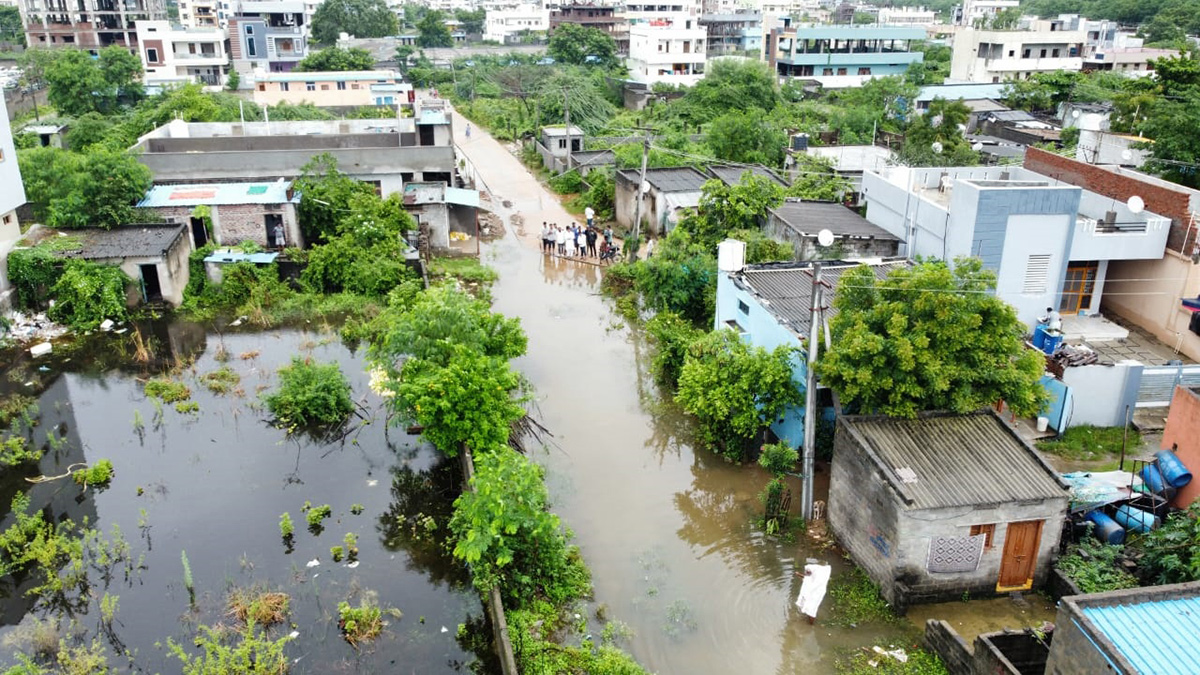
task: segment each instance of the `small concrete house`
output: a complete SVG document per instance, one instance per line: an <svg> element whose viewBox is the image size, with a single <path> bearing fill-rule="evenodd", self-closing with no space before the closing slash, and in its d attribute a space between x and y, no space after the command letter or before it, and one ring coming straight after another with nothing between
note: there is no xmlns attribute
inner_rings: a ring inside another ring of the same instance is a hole
<svg viewBox="0 0 1200 675"><path fill-rule="evenodd" d="M1045 675L1093 675L1099 673L1115 673L1121 675L1190 675L1200 671L1200 581L1169 585L1137 588L1067 597L1060 601Z"/></svg>
<svg viewBox="0 0 1200 675"><path fill-rule="evenodd" d="M543 127L538 150L545 167L556 174L568 170L568 158L575 153L583 151L585 132L580 128L572 125L569 130L565 125Z"/></svg>
<svg viewBox="0 0 1200 675"><path fill-rule="evenodd" d="M645 179L648 189L643 191L639 218L646 227L646 232L664 236L677 224L682 210L698 206L703 186L710 178L693 167L647 169ZM633 228L640 174L639 170L625 170L616 172L615 183L615 212L617 224L627 228Z"/></svg>
<svg viewBox="0 0 1200 675"><path fill-rule="evenodd" d="M980 595L1026 590L1041 584L1052 567L1068 505L1069 489L1029 445L995 413L988 411L964 415L928 413L912 420L875 416L842 416L838 419L828 505L829 526L856 562L880 587L883 597L900 613L913 604L960 598L965 593Z"/></svg>
<svg viewBox="0 0 1200 675"><path fill-rule="evenodd" d="M277 225L283 226L286 245L299 247L304 244L297 216L297 207L301 196L293 192L291 182L282 179L273 182L156 185L149 190L137 207L150 209L166 221L188 224L193 245L199 249L211 240L218 245L231 246L246 241L252 241L266 248L275 247L274 232ZM206 229L204 219L198 216L197 207L209 208L211 220L211 232Z"/></svg>
<svg viewBox="0 0 1200 675"><path fill-rule="evenodd" d="M189 280L188 256L192 250L184 224L149 224L121 226L109 230L94 228L71 230L70 236L79 240L79 246L57 252L60 257L81 259L99 264L119 266L123 272L133 280L128 293L128 299L131 306L140 302L165 302L178 307L183 301L183 292Z"/></svg>
<svg viewBox="0 0 1200 675"><path fill-rule="evenodd" d="M871 223L854 211L838 203L795 200L787 200L778 207L770 209L764 233L773 239L792 244L797 259L890 257L898 254L900 242L898 238L880 227ZM828 247L821 247L816 239L822 230L829 230L834 236L834 243Z"/></svg>
<svg viewBox="0 0 1200 675"><path fill-rule="evenodd" d="M455 232L477 237L478 211L480 200L478 191L447 186L443 183L411 182L404 185L403 202L405 210L420 222L430 227L430 247L442 250L450 248L450 233Z"/></svg>

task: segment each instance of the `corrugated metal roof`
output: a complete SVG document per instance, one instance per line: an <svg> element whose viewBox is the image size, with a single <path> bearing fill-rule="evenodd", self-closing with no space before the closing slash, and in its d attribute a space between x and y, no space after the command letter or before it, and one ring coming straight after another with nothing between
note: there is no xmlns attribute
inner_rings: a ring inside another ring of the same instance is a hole
<svg viewBox="0 0 1200 675"><path fill-rule="evenodd" d="M447 187L444 193L444 198L447 203L455 204L464 206L477 207L480 205L480 199L479 192L475 190Z"/></svg>
<svg viewBox="0 0 1200 675"><path fill-rule="evenodd" d="M931 101L935 98L941 98L949 100L976 99L999 99L1003 97L1006 83L963 83L925 86L921 89L916 99L920 102Z"/></svg>
<svg viewBox="0 0 1200 675"><path fill-rule="evenodd" d="M708 168L709 172L729 185L735 185L740 183L742 175L747 171L751 172L755 175L765 177L772 180L782 186L787 186L787 182L782 179L772 171L762 166L755 165L750 167L730 166L712 166Z"/></svg>
<svg viewBox="0 0 1200 675"><path fill-rule="evenodd" d="M278 181L267 183L229 183L166 185L155 185L136 206L143 208L208 205L269 204L280 204L299 199L298 194L289 199L288 191L292 185L290 181Z"/></svg>
<svg viewBox="0 0 1200 675"><path fill-rule="evenodd" d="M814 237L823 229L829 229L835 236L842 237L873 238L884 240L898 240L894 235L871 223L855 212L839 203L803 201L788 201L769 211L775 215L797 234Z"/></svg>
<svg viewBox="0 0 1200 675"><path fill-rule="evenodd" d="M699 171L691 167L675 167L671 168L662 168L648 169L646 173L646 181L653 187L662 192L679 192L700 191L708 177ZM627 170L619 173L636 186L639 181L639 170Z"/></svg>
<svg viewBox="0 0 1200 675"><path fill-rule="evenodd" d="M1037 118L1029 112L1020 110L1000 110L986 113L985 116L996 121L1020 122L1029 121L1037 121Z"/></svg>
<svg viewBox="0 0 1200 675"><path fill-rule="evenodd" d="M151 258L165 256L171 247L183 236L185 225L179 224L155 224L153 225L132 225L116 227L110 230L91 228L75 230L69 233L80 242L78 247L72 250L64 250L57 252L58 257L92 260L131 258Z"/></svg>
<svg viewBox="0 0 1200 675"><path fill-rule="evenodd" d="M748 265L734 275L735 282L746 288L762 301L766 309L798 335L807 337L811 323L812 261ZM822 281L829 286L825 290L826 297L832 297L842 274L863 264L870 264L878 279L883 280L895 269L908 266L908 261L901 259L888 259L869 263L863 262L830 261L822 263ZM837 310L831 306L826 316L834 316Z"/></svg>
<svg viewBox="0 0 1200 675"><path fill-rule="evenodd" d="M928 414L913 420L884 417L846 417L843 422L867 443L885 477L909 503L911 509L922 509L1006 503L1068 496L1068 488L1025 442L996 415L989 411L964 415ZM909 468L916 477L915 481L903 481L896 472Z"/></svg>
<svg viewBox="0 0 1200 675"><path fill-rule="evenodd" d="M216 250L203 260L207 263L229 263L248 262L256 264L268 264L274 262L279 254L276 252L267 252L247 253L238 249L228 248L221 248Z"/></svg>
<svg viewBox="0 0 1200 675"><path fill-rule="evenodd" d="M1200 597L1193 595L1145 602L1092 607L1080 606L1081 611L1140 673L1148 675L1190 675L1196 673L1200 663ZM1150 593L1154 589L1143 589Z"/></svg>

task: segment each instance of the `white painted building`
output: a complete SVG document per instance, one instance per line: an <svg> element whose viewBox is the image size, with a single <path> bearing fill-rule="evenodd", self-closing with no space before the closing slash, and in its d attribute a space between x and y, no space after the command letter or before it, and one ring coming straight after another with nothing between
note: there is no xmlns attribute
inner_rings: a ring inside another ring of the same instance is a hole
<svg viewBox="0 0 1200 675"><path fill-rule="evenodd" d="M708 32L700 26L697 19L683 14L630 26L630 48L627 62L631 80L648 85L659 83L691 86L702 80L707 62L706 38Z"/></svg>
<svg viewBox="0 0 1200 675"><path fill-rule="evenodd" d="M1002 11L1019 7L1019 0L964 0L963 4L955 9L955 23L959 25L968 26L984 25Z"/></svg>
<svg viewBox="0 0 1200 675"><path fill-rule="evenodd" d="M144 69L144 83L148 86L188 83L199 83L213 89L222 87L227 79L224 71L229 60L226 32L220 28L188 28L172 25L167 21L137 21L136 26L138 41L138 50Z"/></svg>
<svg viewBox="0 0 1200 675"><path fill-rule="evenodd" d="M630 26L647 24L675 17L698 19L702 13L703 4L701 0L669 0L664 4L642 0L635 0L625 4L624 18Z"/></svg>
<svg viewBox="0 0 1200 675"><path fill-rule="evenodd" d="M15 210L27 201L19 168L7 111L4 106L0 105L0 243L12 241L19 237L19 228Z"/></svg>
<svg viewBox="0 0 1200 675"><path fill-rule="evenodd" d="M958 82L997 83L1006 81L1028 79L1033 73L1061 71L1079 72L1083 66L1085 32L1078 30L1063 30L1063 22L1059 20L1030 21L1026 30L984 30L967 27L960 31L954 39L949 79Z"/></svg>
<svg viewBox="0 0 1200 675"><path fill-rule="evenodd" d="M216 27L224 28L227 24L227 19L230 13L229 8L230 3L217 0L178 0L179 21L185 26L202 29Z"/></svg>
<svg viewBox="0 0 1200 675"><path fill-rule="evenodd" d="M929 26L937 23L937 12L921 7L881 7L878 11L878 20L879 24L915 26Z"/></svg>
<svg viewBox="0 0 1200 675"><path fill-rule="evenodd" d="M483 39L505 44L517 41L523 33L532 32L546 32L549 28L550 10L544 5L522 5L514 8L494 9L489 9L486 14Z"/></svg>

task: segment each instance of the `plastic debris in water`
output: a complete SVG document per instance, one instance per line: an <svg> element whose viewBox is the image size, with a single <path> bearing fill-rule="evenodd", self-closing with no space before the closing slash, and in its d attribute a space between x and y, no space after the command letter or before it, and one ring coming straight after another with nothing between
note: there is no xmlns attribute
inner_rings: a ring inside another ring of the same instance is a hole
<svg viewBox="0 0 1200 675"><path fill-rule="evenodd" d="M319 559L314 559L309 561L306 563L306 567L311 568L318 566L320 565Z"/></svg>
<svg viewBox="0 0 1200 675"><path fill-rule="evenodd" d="M294 630L287 636L292 639L296 638L300 635L300 631Z"/></svg>
<svg viewBox="0 0 1200 675"><path fill-rule="evenodd" d="M449 632L447 627L443 626L442 625L440 632L443 633Z"/></svg>
<svg viewBox="0 0 1200 675"><path fill-rule="evenodd" d="M359 561L356 561L346 564L346 567L353 569L358 567L357 566L359 565Z"/></svg>
<svg viewBox="0 0 1200 675"><path fill-rule="evenodd" d="M368 479L367 482L367 486L370 487L374 487L378 484L378 480L376 479Z"/></svg>

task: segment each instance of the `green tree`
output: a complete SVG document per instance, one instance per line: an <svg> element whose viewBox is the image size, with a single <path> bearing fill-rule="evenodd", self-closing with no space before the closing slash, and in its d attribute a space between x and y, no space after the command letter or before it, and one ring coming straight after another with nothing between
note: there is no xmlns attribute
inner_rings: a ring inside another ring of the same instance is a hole
<svg viewBox="0 0 1200 675"><path fill-rule="evenodd" d="M0 7L0 43L7 43L25 46L26 42L24 37L23 24L18 7L15 5L4 5Z"/></svg>
<svg viewBox="0 0 1200 675"><path fill-rule="evenodd" d="M350 177L340 171L336 159L331 155L326 153L315 157L302 168L301 175L296 179L294 187L302 196L298 211L298 219L305 239L310 245L324 242L338 234L344 215L350 211L350 206L355 196L375 195L373 189L367 184Z"/></svg>
<svg viewBox="0 0 1200 675"><path fill-rule="evenodd" d="M742 175L738 184L732 186L719 179L711 179L704 184L696 215L685 219L681 226L689 230L695 242L715 251L717 244L728 236L730 230L745 229L759 230L769 209L780 205L784 199L784 188L773 180L747 170Z"/></svg>
<svg viewBox="0 0 1200 675"><path fill-rule="evenodd" d="M35 211L46 224L56 227L98 227L109 228L133 221L135 203L141 199L152 184L151 171L123 150L96 145L81 154L53 148L39 148L22 152L19 157L24 183Z"/></svg>
<svg viewBox="0 0 1200 675"><path fill-rule="evenodd" d="M832 161L816 156L802 154L797 156L797 165L798 173L794 182L785 191L785 196L814 201L840 201L851 189L850 181L838 174Z"/></svg>
<svg viewBox="0 0 1200 675"><path fill-rule="evenodd" d="M482 8L473 10L459 9L455 11L454 18L461 22L461 29L468 35L478 35L483 33L486 16L486 10Z"/></svg>
<svg viewBox="0 0 1200 675"><path fill-rule="evenodd" d="M99 51L98 65L103 76L108 85L115 89L117 100L122 104L130 105L135 104L145 97L144 87L140 81L143 71L142 64L140 58L122 46L112 45Z"/></svg>
<svg viewBox="0 0 1200 675"><path fill-rule="evenodd" d="M422 48L453 47L453 39L450 31L445 23L446 17L443 12L436 10L428 10L417 24L418 35L417 42L418 46Z"/></svg>
<svg viewBox="0 0 1200 675"><path fill-rule="evenodd" d="M60 113L70 116L79 116L93 111L105 114L113 113L120 103L133 104L145 95L139 79L143 70L139 58L120 46L114 45L100 51L99 59L79 50L63 50L54 52L44 63L44 77L48 87L48 100Z"/></svg>
<svg viewBox="0 0 1200 675"><path fill-rule="evenodd" d="M126 304L126 287L130 280L119 267L99 265L81 260L68 260L65 265L62 274L49 293L55 301L48 311L49 316L56 321L70 326L77 331L95 330L106 318L121 322L129 317Z"/></svg>
<svg viewBox="0 0 1200 675"><path fill-rule="evenodd" d="M770 112L781 100L776 76L767 64L757 61L729 59L710 61L704 78L688 91L681 101L680 114L693 124L701 124L732 111L748 111L751 107Z"/></svg>
<svg viewBox="0 0 1200 675"><path fill-rule="evenodd" d="M911 166L970 166L978 163L978 153L972 150L963 132L969 119L970 112L964 103L937 98L930 103L928 110L913 121L905 134L904 143L898 154L898 159Z"/></svg>
<svg viewBox="0 0 1200 675"><path fill-rule="evenodd" d="M296 70L317 72L322 71L362 71L374 69L375 61L371 53L365 49L356 47L347 49L339 47L329 47L319 51L313 52L300 61L296 66Z"/></svg>
<svg viewBox="0 0 1200 675"><path fill-rule="evenodd" d="M732 460L741 461L749 441L760 431L781 415L787 408L801 404L800 393L792 379L793 367L793 350L782 346L770 352L760 347L750 347L735 331L720 329L710 333L690 346L679 379L675 400L699 422L698 435L705 444Z"/></svg>
<svg viewBox="0 0 1200 675"><path fill-rule="evenodd" d="M354 404L351 398L351 387L336 362L320 363L308 358L293 357L290 364L279 370L279 386L277 390L264 397L264 401L280 425L289 429L325 425L337 425L344 421L354 410Z"/></svg>
<svg viewBox="0 0 1200 675"><path fill-rule="evenodd" d="M661 242L652 258L634 263L615 265L609 270L624 271L633 278L636 290L640 293L647 307L656 311L671 311L698 325L710 325L714 311L717 273L715 255L711 247L694 241L685 226L679 225Z"/></svg>
<svg viewBox="0 0 1200 675"><path fill-rule="evenodd" d="M596 65L611 69L618 64L616 42L608 33L597 28L571 23L563 23L556 28L549 41L547 52L556 62L574 65Z"/></svg>
<svg viewBox="0 0 1200 675"><path fill-rule="evenodd" d="M106 139L113 126L113 122L108 118L95 112L89 112L73 121L68 129L66 138L68 147L75 152L81 152L92 146L102 142Z"/></svg>
<svg viewBox="0 0 1200 675"><path fill-rule="evenodd" d="M1194 502L1187 510L1168 516L1162 526L1148 533L1137 542L1136 546L1144 554L1139 563L1147 583L1156 585L1200 581L1200 504Z"/></svg>
<svg viewBox="0 0 1200 675"><path fill-rule="evenodd" d="M1192 95L1179 100L1159 99L1154 103L1150 112L1138 128L1141 134L1153 139L1153 143L1145 144L1153 158L1145 164L1148 169L1174 182L1193 188L1200 187L1200 176L1195 169L1200 163L1200 134L1196 133L1200 126L1200 95Z"/></svg>
<svg viewBox="0 0 1200 675"><path fill-rule="evenodd" d="M872 269L865 266L843 273L833 306L838 310L831 323L834 344L816 366L821 381L862 412L912 418L924 410L973 411L1003 399L1018 416L1038 415L1047 396L1039 381L1045 367L1043 354L1023 347L1025 328L1010 305L994 295L995 277L976 259L960 258L952 270L943 262L924 262L910 269L895 270L885 281L877 280Z"/></svg>
<svg viewBox="0 0 1200 675"><path fill-rule="evenodd" d="M774 124L762 110L751 109L744 112L736 110L716 118L707 127L705 141L716 158L737 163L762 164L772 167L781 166L784 157L787 138L783 130Z"/></svg>
<svg viewBox="0 0 1200 675"><path fill-rule="evenodd" d="M408 45L398 45L395 51L395 58L397 62L397 69L403 74L407 75L410 65L409 60L416 51L415 47Z"/></svg>
<svg viewBox="0 0 1200 675"><path fill-rule="evenodd" d="M765 510L765 529L769 535L778 532L786 522L787 513L783 508L783 498L786 488L784 477L794 469L799 457L797 450L785 443L763 445L758 461L759 465L771 474L772 478L759 496Z"/></svg>
<svg viewBox="0 0 1200 675"><path fill-rule="evenodd" d="M397 17L388 7L384 0L327 0L318 5L312 19L312 35L319 44L334 45L342 31L356 38L378 38L396 34L398 30Z"/></svg>

